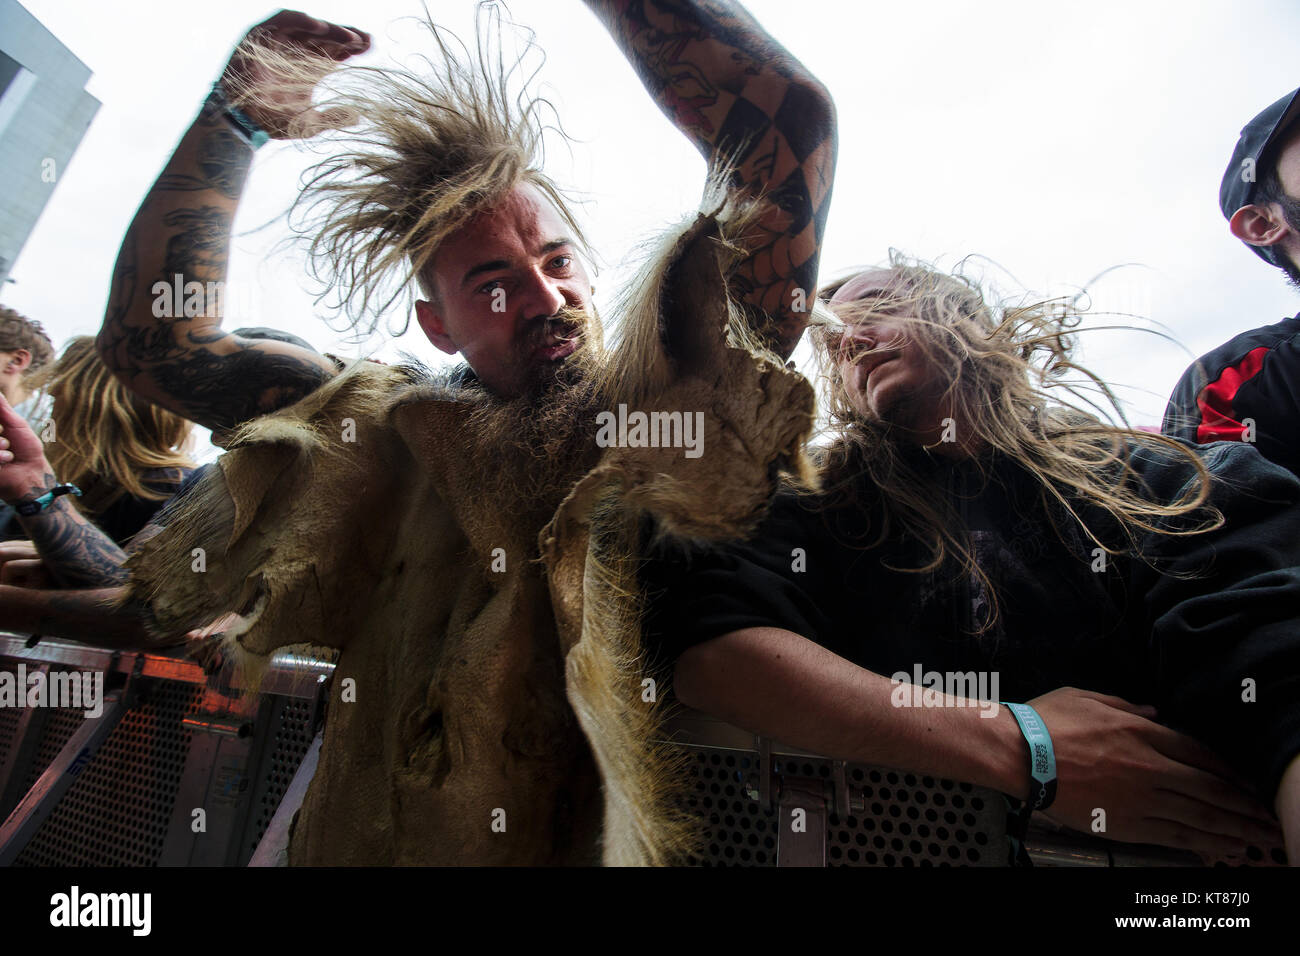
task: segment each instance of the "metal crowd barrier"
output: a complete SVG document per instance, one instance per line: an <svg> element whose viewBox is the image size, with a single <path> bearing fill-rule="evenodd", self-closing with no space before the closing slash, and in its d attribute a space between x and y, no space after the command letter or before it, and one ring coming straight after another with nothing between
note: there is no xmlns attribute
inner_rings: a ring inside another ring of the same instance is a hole
<svg viewBox="0 0 1300 956"><path fill-rule="evenodd" d="M703 837L696 865L747 866L1006 866L1016 855L1008 829L1006 800L1001 794L968 784L825 758L752 734L698 712L683 710L669 723L670 738L687 753L694 791L684 808L698 821Z"/></svg>
<svg viewBox="0 0 1300 956"><path fill-rule="evenodd" d="M93 719L70 707L0 707L0 841L0 866L240 866L248 863L314 735L331 665L285 654L275 657L260 695L236 699L209 689L203 671L192 662L154 653L109 651L48 639L28 649L22 637L0 634L0 672L86 673L103 672L103 713Z"/></svg>
<svg viewBox="0 0 1300 956"><path fill-rule="evenodd" d="M239 866L271 863L310 778L331 663L288 654L276 655L258 696L230 697L211 689L197 664L163 654L108 651L50 639L26 648L24 638L0 633L0 673L103 672L103 713L92 719L69 707L0 707L0 866ZM668 728L691 776L684 810L699 822L701 838L695 866L1007 866L1014 856L1003 795L969 784L832 760L753 735L696 712L681 711ZM1057 828L1036 816L1024 845L1035 864L1077 866L1200 865L1192 854L1104 841Z"/></svg>
<svg viewBox="0 0 1300 956"><path fill-rule="evenodd" d="M670 739L684 748L689 759L694 793L685 809L699 822L703 836L700 857L691 862L706 866L1007 866L1016 858L1008 824L1006 798L999 792L951 780L829 759L755 735L696 711L682 709L669 725ZM1035 813L1023 845L1034 866L1201 866L1197 855L1154 846L1119 843L1076 833ZM793 827L800 809L807 824L802 833Z"/></svg>

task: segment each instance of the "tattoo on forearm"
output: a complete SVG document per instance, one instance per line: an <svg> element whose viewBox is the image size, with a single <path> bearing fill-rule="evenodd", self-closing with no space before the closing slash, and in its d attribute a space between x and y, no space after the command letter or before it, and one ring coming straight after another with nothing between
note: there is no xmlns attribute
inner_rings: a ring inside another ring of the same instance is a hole
<svg viewBox="0 0 1300 956"><path fill-rule="evenodd" d="M98 341L114 370L127 378L131 387L208 427L230 427L297 401L331 377L327 361L284 354L232 339L210 316L155 315L148 297L137 295L141 269L148 289L159 279L170 286L176 275L205 284L226 280L232 220L251 165L252 149L232 132L225 120L205 107L190 134L190 146L183 145L149 194L128 231L116 267L110 303Z"/></svg>
<svg viewBox="0 0 1300 956"><path fill-rule="evenodd" d="M125 583L128 575L122 564L126 556L122 549L64 499L59 499L38 515L20 517L20 522L53 575L64 587L109 587ZM42 484L29 489L29 495L40 495L56 484L53 474L47 473Z"/></svg>
<svg viewBox="0 0 1300 956"><path fill-rule="evenodd" d="M657 103L713 163L731 163L734 184L769 197L775 208L758 225L757 234L749 237L750 256L738 269L732 289L768 333L783 356L791 352L807 320L830 200L836 149L833 105L816 82L740 5L729 0L587 0L610 29Z"/></svg>
<svg viewBox="0 0 1300 956"><path fill-rule="evenodd" d="M186 173L164 173L157 182L156 188L163 191L189 191L214 190L229 199L237 200L242 193L252 162L251 147L219 120L212 124L210 130L198 145L198 175Z"/></svg>
<svg viewBox="0 0 1300 956"><path fill-rule="evenodd" d="M186 280L203 282L225 280L230 240L231 216L227 211L213 206L205 206L198 209L185 208L173 210L163 217L164 226L180 228L167 241L162 279L168 282L176 274L184 276Z"/></svg>
<svg viewBox="0 0 1300 956"><path fill-rule="evenodd" d="M221 355L201 347L153 368L154 379L165 392L177 396L185 408L187 417L213 427L233 427L256 416L290 405L318 388L330 378L330 373L314 363L287 355L248 349Z"/></svg>

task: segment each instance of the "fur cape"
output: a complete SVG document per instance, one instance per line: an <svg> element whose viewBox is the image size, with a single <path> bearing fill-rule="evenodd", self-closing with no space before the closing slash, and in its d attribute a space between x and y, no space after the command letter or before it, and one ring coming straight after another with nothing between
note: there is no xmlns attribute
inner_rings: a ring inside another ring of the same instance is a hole
<svg viewBox="0 0 1300 956"><path fill-rule="evenodd" d="M473 393L424 380L412 370L359 363L292 407L245 425L213 474L190 493L166 529L133 557L129 599L147 602L161 632L179 634L234 610L241 619L222 636L224 652L253 673L286 644L324 645L338 650L320 762L291 837L290 864L665 864L678 860L692 840L671 799L682 774L658 739L662 708L640 640L635 560L641 530L650 524L661 534L714 540L745 535L761 519L783 469L807 475L802 449L811 429L814 401L809 383L760 349L726 291L729 271L739 259L748 212L730 205L696 218L664 241L627 296L600 386L608 407L704 412L704 454L688 459L681 448L596 448L593 440L554 501L539 502L533 520L506 520L498 502L483 498L479 463L465 453L463 430L477 400Z"/></svg>

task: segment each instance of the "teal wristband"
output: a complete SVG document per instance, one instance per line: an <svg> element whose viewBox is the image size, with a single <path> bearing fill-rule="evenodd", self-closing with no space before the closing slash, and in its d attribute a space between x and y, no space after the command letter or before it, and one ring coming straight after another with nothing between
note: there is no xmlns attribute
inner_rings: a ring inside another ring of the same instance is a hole
<svg viewBox="0 0 1300 956"><path fill-rule="evenodd" d="M56 485L48 491L35 499L17 502L13 506L16 513L24 517L30 517L40 513L47 509L57 497L68 494L81 496L83 492L76 486L69 483L62 483Z"/></svg>
<svg viewBox="0 0 1300 956"><path fill-rule="evenodd" d="M1029 747L1030 753L1030 774L1037 787L1031 799L1031 810L1043 810L1050 806L1055 799L1057 786L1055 757L1051 739L1046 727L1038 713L1028 704L1003 703L1011 710Z"/></svg>
<svg viewBox="0 0 1300 956"><path fill-rule="evenodd" d="M209 103L226 118L246 142L256 150L270 140L269 134L243 112L230 103L221 84L219 79L214 85L208 99Z"/></svg>

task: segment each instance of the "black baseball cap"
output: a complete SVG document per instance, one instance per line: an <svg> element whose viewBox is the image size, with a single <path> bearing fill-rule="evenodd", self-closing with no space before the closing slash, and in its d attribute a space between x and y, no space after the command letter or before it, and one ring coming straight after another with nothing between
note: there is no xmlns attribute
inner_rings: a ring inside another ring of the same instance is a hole
<svg viewBox="0 0 1300 956"><path fill-rule="evenodd" d="M1253 202L1257 176L1256 171L1262 156L1300 114L1300 88L1278 100L1252 119L1243 129L1221 184L1220 193L1220 206L1225 218L1230 219L1238 209ZM1280 267L1275 247L1246 244L1259 256L1274 265Z"/></svg>

